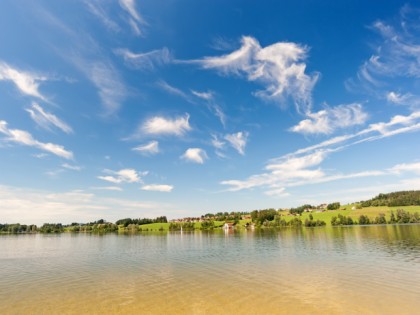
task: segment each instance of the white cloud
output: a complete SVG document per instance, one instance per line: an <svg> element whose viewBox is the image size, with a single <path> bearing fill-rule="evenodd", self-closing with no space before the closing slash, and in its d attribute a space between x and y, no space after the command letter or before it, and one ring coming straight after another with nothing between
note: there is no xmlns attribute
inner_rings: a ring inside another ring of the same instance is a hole
<svg viewBox="0 0 420 315"><path fill-rule="evenodd" d="M70 170L79 171L81 170L81 167L76 165L71 165L67 163L63 163L65 164L62 164L62 167Z"/></svg>
<svg viewBox="0 0 420 315"><path fill-rule="evenodd" d="M264 169L271 170L277 172L277 171L288 172L293 172L299 170L306 169L313 166L319 165L326 158L328 151L324 150L320 150L313 153L300 157L296 157L286 158L284 157L276 159L272 159L267 165Z"/></svg>
<svg viewBox="0 0 420 315"><path fill-rule="evenodd" d="M127 90L118 70L114 66L106 51L96 42L94 37L90 36L88 33L79 31L79 27L66 26L61 18L55 16L43 8L41 18L44 23L46 22L51 29L56 29L60 32L57 34L63 38L58 46L56 43L49 43L63 60L67 62L71 62L78 70L82 72L85 76L96 88L101 102L105 109L105 116L114 114L119 109L127 94Z"/></svg>
<svg viewBox="0 0 420 315"><path fill-rule="evenodd" d="M173 119L157 116L151 118L145 121L143 125L141 126L140 131L146 134L155 135L169 135L182 136L192 129L189 123L189 118L190 118L189 114L184 115L186 116L181 117L177 117Z"/></svg>
<svg viewBox="0 0 420 315"><path fill-rule="evenodd" d="M226 143L227 142L221 141L218 137L218 136L213 134L212 137L211 144L212 142L213 147L214 147L219 150L224 148Z"/></svg>
<svg viewBox="0 0 420 315"><path fill-rule="evenodd" d="M0 120L0 132L8 136L4 139L7 141L14 142L23 145L34 147L38 149L42 150L67 159L73 159L73 154L71 151L67 151L63 146L51 143L44 143L34 139L30 133L26 131L17 129L9 129L7 126L7 122Z"/></svg>
<svg viewBox="0 0 420 315"><path fill-rule="evenodd" d="M90 45L92 50L85 52L85 56L75 55L70 55L66 52L61 52L66 60L70 59L77 68L85 75L87 79L91 81L96 88L101 102L105 109L105 115L111 115L118 111L127 94L126 88L120 75L111 62L104 57L102 57L98 47L96 47L97 44L91 40L78 38L73 40L75 45L82 46ZM94 60L89 56L93 54L95 55ZM83 47L79 49L83 52ZM74 33L73 37L77 37Z"/></svg>
<svg viewBox="0 0 420 315"><path fill-rule="evenodd" d="M123 189L121 187L117 186L105 186L101 187L92 187L90 188L94 190L98 190L115 191L123 191Z"/></svg>
<svg viewBox="0 0 420 315"><path fill-rule="evenodd" d="M42 224L46 222L60 222L64 224L68 224L72 222L77 222L81 223L102 219L112 222L125 217L153 217L172 214L176 211L171 204L160 203L144 200L111 198L107 196L109 192L104 195L98 195L88 192L80 190L57 192L5 186L0 186L0 196L2 223L12 223L19 222L23 224Z"/></svg>
<svg viewBox="0 0 420 315"><path fill-rule="evenodd" d="M271 181L270 185L282 184L287 183L289 184L297 180L313 180L321 178L326 174L319 168L313 169L322 163L330 152L323 150L325 151L319 151L300 157L285 157L278 159L272 160L266 165L265 170L270 171L269 176Z"/></svg>
<svg viewBox="0 0 420 315"><path fill-rule="evenodd" d="M216 117L218 117L220 121L224 128L225 126L226 128L226 122L227 118L225 113L224 112L221 107L215 104L213 104L212 107L212 109Z"/></svg>
<svg viewBox="0 0 420 315"><path fill-rule="evenodd" d="M126 89L120 78L118 73L111 64L109 64L102 62L96 62L87 66L83 70L93 83L97 87L99 95L104 106L106 110L106 114L112 114L118 110L121 106L121 102L125 99L126 93Z"/></svg>
<svg viewBox="0 0 420 315"><path fill-rule="evenodd" d="M68 134L73 133L72 128L66 123L53 114L45 111L40 105L36 103L32 103L31 107L26 109L32 119L41 127L50 131L52 126L58 128L64 132Z"/></svg>
<svg viewBox="0 0 420 315"><path fill-rule="evenodd" d="M299 124L291 128L290 131L306 134L330 134L336 130L336 129L349 127L351 126L364 124L369 116L363 111L361 104L358 104L353 104L341 105L334 107L325 109L315 113L307 113L308 118L299 122Z"/></svg>
<svg viewBox="0 0 420 315"><path fill-rule="evenodd" d="M182 98L188 102L192 104L197 105L197 100L192 97L192 95L203 101L208 110L218 118L224 127L226 126L226 122L227 118L223 110L215 101L214 93L210 91L206 92L198 92L191 89L191 95L185 92L180 89L169 84L165 81L161 80L156 83L161 89L168 93Z"/></svg>
<svg viewBox="0 0 420 315"><path fill-rule="evenodd" d="M205 101L205 103L207 107L220 121L224 128L225 126L226 128L226 123L227 117L222 108L215 101L215 96L214 92L210 91L204 92L200 92L192 90L191 89L191 93L198 98Z"/></svg>
<svg viewBox="0 0 420 315"><path fill-rule="evenodd" d="M153 140L146 144L135 147L132 150L144 155L151 155L159 153L159 145L158 141Z"/></svg>
<svg viewBox="0 0 420 315"><path fill-rule="evenodd" d="M12 67L6 63L0 61L0 81L9 81L13 82L20 92L26 95L38 98L42 100L47 101L46 97L45 97L40 93L39 88L40 83L47 80L47 77L38 74L22 71Z"/></svg>
<svg viewBox="0 0 420 315"><path fill-rule="evenodd" d="M351 146L359 144L368 141L375 141L400 134L409 132L420 131L420 112L415 112L407 116L397 115L393 117L387 122L381 122L373 124L366 128L354 134L350 134L332 138L319 143L296 151L285 155L279 158L268 161L264 172L250 176L243 180L225 180L220 183L231 187L227 190L234 191L259 187L267 188L269 192L279 187L289 187L356 178L388 175L403 172L403 171L417 173L420 167L419 163L407 164L401 164L384 171L363 171L354 173L346 174L335 173L330 170L326 172L319 167L329 154L343 150Z"/></svg>
<svg viewBox="0 0 420 315"><path fill-rule="evenodd" d="M127 65L134 68L142 70L153 70L156 66L164 64L170 63L172 58L169 51L166 47L164 48L155 50L143 53L134 53L126 49L118 49L114 50L115 54L116 54L122 57Z"/></svg>
<svg viewBox="0 0 420 315"><path fill-rule="evenodd" d="M399 174L405 172L413 173L416 174L420 175L420 162L416 162L418 163L405 163L396 165L393 167L389 169L389 171L395 173Z"/></svg>
<svg viewBox="0 0 420 315"><path fill-rule="evenodd" d="M64 172L64 169L55 169L57 170L52 170L45 172L45 174L52 178L58 178L60 174Z"/></svg>
<svg viewBox="0 0 420 315"><path fill-rule="evenodd" d="M280 188L277 188L269 190L263 193L268 196L281 197L286 197L290 195L290 194L286 192L284 187Z"/></svg>
<svg viewBox="0 0 420 315"><path fill-rule="evenodd" d="M85 0L84 2L85 4L88 8L90 12L94 15L109 29L115 32L117 32L121 31L121 30L117 23L110 18L107 13L101 5L104 2L102 1Z"/></svg>
<svg viewBox="0 0 420 315"><path fill-rule="evenodd" d="M41 153L37 154L32 154L32 156L40 159L41 159L45 158L49 155L45 153Z"/></svg>
<svg viewBox="0 0 420 315"><path fill-rule="evenodd" d="M400 104L404 103L404 99L407 98L398 93L390 91L386 96L388 101L389 101L396 104Z"/></svg>
<svg viewBox="0 0 420 315"><path fill-rule="evenodd" d="M214 38L213 37L211 45L210 46L212 49L222 51L227 51L235 49L236 42L225 38L223 37L218 36Z"/></svg>
<svg viewBox="0 0 420 315"><path fill-rule="evenodd" d="M248 132L236 132L238 133L224 135L226 136L224 138L239 154L244 155L245 153L245 149L247 142L249 134Z"/></svg>
<svg viewBox="0 0 420 315"><path fill-rule="evenodd" d="M292 42L279 42L266 47L262 48L256 38L245 36L241 39L242 45L239 49L231 53L217 57L206 57L200 60L186 61L193 63L199 63L204 69L215 69L224 74L244 75L250 81L260 82L266 89L255 92L255 95L264 99L274 101L282 105L287 97L292 98L299 113L309 113L312 105L312 89L318 79L318 74L309 75L305 73L306 68L306 64L302 62L306 59L308 48Z"/></svg>
<svg viewBox="0 0 420 315"><path fill-rule="evenodd" d="M204 92L200 92L192 90L191 89L191 93L197 97L208 101L213 99L214 97L214 93L210 91Z"/></svg>
<svg viewBox="0 0 420 315"><path fill-rule="evenodd" d="M278 187L286 188L287 187L302 186L310 184L322 183L346 179L354 178L378 176L386 175L386 172L380 171L368 171L346 174L326 174L319 166L332 151L325 150L321 150L301 157L289 157L285 156L281 158L271 161L265 168L266 172L259 174L253 175L244 180L230 180L222 181L221 184L230 186L229 191L236 191L261 187L266 188L265 195L275 195L279 193Z"/></svg>
<svg viewBox="0 0 420 315"><path fill-rule="evenodd" d="M397 115L392 117L389 122L381 122L372 124L365 130L360 133L366 133L375 131L380 133L380 134L385 136L390 135L398 129L395 129L395 126L399 126L399 125L411 127L415 126L416 122L420 119L420 111L418 112L414 112L407 116Z"/></svg>
<svg viewBox="0 0 420 315"><path fill-rule="evenodd" d="M304 148L298 150L285 156L294 156L311 152L328 147L336 146L335 151L349 146L369 141L379 140L381 139L399 134L417 131L420 127L420 112L414 112L407 116L399 115L394 116L387 122L380 122L371 124L366 128L354 134L348 134L331 138L317 144ZM353 140L353 143L348 141Z"/></svg>
<svg viewBox="0 0 420 315"><path fill-rule="evenodd" d="M221 140L220 140L218 136L214 134L211 134L212 138L211 143L212 145L215 149L215 153L218 157L223 159L226 158L226 155L222 152L225 148L226 146L226 142Z"/></svg>
<svg viewBox="0 0 420 315"><path fill-rule="evenodd" d="M171 185L153 184L149 184L151 185L145 185L141 187L141 190L150 191L166 192L170 192L172 191L174 187Z"/></svg>
<svg viewBox="0 0 420 315"><path fill-rule="evenodd" d="M43 8L39 17L42 23L47 23L49 28L58 31L57 36L63 37L58 46L56 42L48 42L51 47L64 61L72 63L78 70L82 72L85 76L96 88L101 102L105 109L105 116L114 114L119 109L127 94L126 88L118 70L114 66L106 51L95 40L89 33L80 31L80 27L69 26L63 23L63 19L55 16Z"/></svg>
<svg viewBox="0 0 420 315"><path fill-rule="evenodd" d="M410 93L407 93L403 94L391 91L386 94L386 97L388 101L394 104L399 105L407 106L414 110L420 108L420 96L414 95Z"/></svg>
<svg viewBox="0 0 420 315"><path fill-rule="evenodd" d="M107 170L104 170L105 173L112 174L110 175L103 176L99 176L96 178L116 184L127 183L134 183L141 182L141 177L147 175L147 172L138 173L136 170L132 169L122 169L118 171L114 171L105 169Z"/></svg>
<svg viewBox="0 0 420 315"><path fill-rule="evenodd" d="M185 151L185 153L180 157L188 161L193 162L199 164L203 164L208 157L206 153L203 149L197 148L190 148Z"/></svg>
<svg viewBox="0 0 420 315"><path fill-rule="evenodd" d="M184 92L178 88L175 87L167 83L166 81L161 80L157 82L157 86L159 87L166 92L170 94L178 96L182 98L191 103L193 103L189 95L188 95Z"/></svg>
<svg viewBox="0 0 420 315"><path fill-rule="evenodd" d="M135 0L119 0L119 3L122 8L128 13L130 17L128 21L133 31L137 36L142 35L142 32L140 28L140 25L147 25L146 21L144 20L137 10L135 4Z"/></svg>
<svg viewBox="0 0 420 315"><path fill-rule="evenodd" d="M416 81L420 76L420 60L419 55L420 47L419 34L420 24L418 20L419 9L413 9L406 5L402 8L398 17L393 24L378 20L371 25L371 29L379 35L380 39L375 43L370 44L374 49L373 55L360 66L356 79L350 79L346 82L346 86L352 90L357 90L364 89L383 98L383 90L390 87L394 89L397 87L406 89L412 85L409 82L400 80L401 78L414 79L413 89L416 89ZM387 96L395 100L396 94Z"/></svg>

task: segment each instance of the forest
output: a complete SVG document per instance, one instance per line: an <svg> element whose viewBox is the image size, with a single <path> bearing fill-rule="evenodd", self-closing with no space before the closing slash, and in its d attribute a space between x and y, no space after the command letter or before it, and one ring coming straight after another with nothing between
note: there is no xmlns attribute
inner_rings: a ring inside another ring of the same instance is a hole
<svg viewBox="0 0 420 315"><path fill-rule="evenodd" d="M402 191L383 194L382 193L375 197L369 200L364 201L360 201L359 204L363 207L371 207L386 206L390 207L411 206L415 206L420 205L420 190L413 190L411 191Z"/></svg>

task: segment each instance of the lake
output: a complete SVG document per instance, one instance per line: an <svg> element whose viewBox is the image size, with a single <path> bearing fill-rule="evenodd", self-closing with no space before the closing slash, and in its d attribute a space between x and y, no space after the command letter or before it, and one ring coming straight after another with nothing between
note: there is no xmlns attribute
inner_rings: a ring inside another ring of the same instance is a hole
<svg viewBox="0 0 420 315"><path fill-rule="evenodd" d="M312 228L231 232L149 233L130 235L105 234L17 235L0 235L0 300L1 314L229 314L420 314L420 225L387 225L383 226L367 226Z"/></svg>

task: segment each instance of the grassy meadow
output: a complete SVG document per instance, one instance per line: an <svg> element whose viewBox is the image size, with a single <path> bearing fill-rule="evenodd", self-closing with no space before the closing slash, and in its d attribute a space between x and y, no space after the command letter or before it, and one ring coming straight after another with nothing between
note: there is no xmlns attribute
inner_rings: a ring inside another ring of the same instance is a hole
<svg viewBox="0 0 420 315"><path fill-rule="evenodd" d="M327 226L331 226L331 219L339 214L350 217L354 220L358 221L360 215L367 215L371 219L375 219L380 213L384 213L388 222L390 218L390 214L392 210L395 213L397 209L403 209L409 212L420 212L420 206L410 206L388 207L384 206L374 207L368 207L360 209L351 210L355 205L353 204L341 206L339 210L327 210L324 212L316 213L316 211L312 212L313 220L321 220L326 222ZM303 221L309 218L310 213L304 212L299 218ZM295 216L288 216L286 210L283 215L286 215L283 218L287 221L291 220Z"/></svg>
<svg viewBox="0 0 420 315"><path fill-rule="evenodd" d="M314 220L321 220L326 222L327 226L331 226L331 218L340 215L351 217L355 221L359 220L360 215L367 215L370 219L374 219L381 213L385 214L387 221L389 220L391 211L396 212L397 209L403 209L409 212L420 212L420 206L389 207L384 206L376 207L368 207L360 209L351 210L355 205L353 204L341 206L339 210L329 210L317 213L315 210L311 213L305 212L300 216L296 216L303 221L309 219L309 215L312 214ZM152 223L139 226L144 231L169 231L169 227L170 223ZM296 217L288 214L288 211L281 211L282 219L289 221ZM224 221L214 221L215 228L223 227ZM244 227L245 224L251 222L251 220L240 220L239 227ZM196 229L201 229L201 223L199 222L194 223Z"/></svg>

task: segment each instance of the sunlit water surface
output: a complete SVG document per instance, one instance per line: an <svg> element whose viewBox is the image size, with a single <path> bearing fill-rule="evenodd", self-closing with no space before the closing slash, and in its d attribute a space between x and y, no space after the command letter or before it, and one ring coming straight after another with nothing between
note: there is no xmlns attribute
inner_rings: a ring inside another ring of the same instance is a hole
<svg viewBox="0 0 420 315"><path fill-rule="evenodd" d="M420 314L420 225L397 226L359 226L344 228L284 229L279 231L208 232L123 235L110 234L104 235L73 234L0 236L0 314L217 314Z"/></svg>

